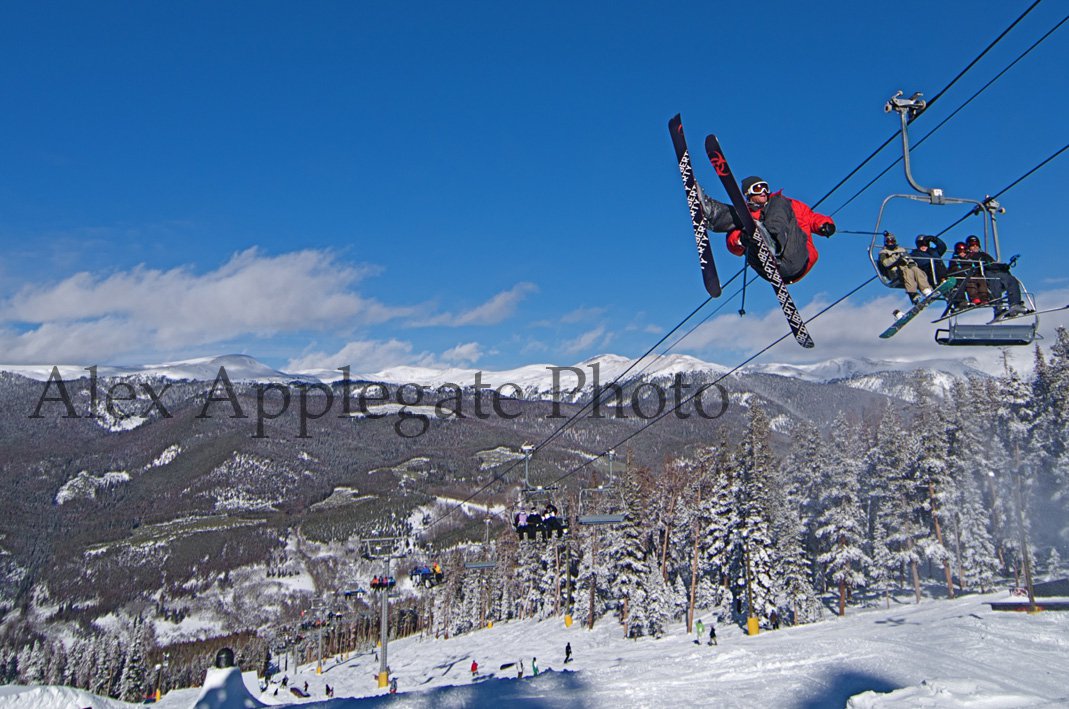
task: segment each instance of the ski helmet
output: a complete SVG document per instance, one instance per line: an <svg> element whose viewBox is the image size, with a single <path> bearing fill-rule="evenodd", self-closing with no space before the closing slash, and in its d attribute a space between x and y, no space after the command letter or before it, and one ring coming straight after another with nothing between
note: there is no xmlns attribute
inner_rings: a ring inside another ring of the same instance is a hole
<svg viewBox="0 0 1069 709"><path fill-rule="evenodd" d="M955 242L954 249L955 253L961 252L965 252L967 248L965 242Z"/></svg>
<svg viewBox="0 0 1069 709"><path fill-rule="evenodd" d="M884 239L884 245L890 247L897 246L897 241L896 237L893 233L887 232Z"/></svg>
<svg viewBox="0 0 1069 709"><path fill-rule="evenodd" d="M975 235L971 235L966 238L966 244L969 246L974 245L979 245L981 240Z"/></svg>

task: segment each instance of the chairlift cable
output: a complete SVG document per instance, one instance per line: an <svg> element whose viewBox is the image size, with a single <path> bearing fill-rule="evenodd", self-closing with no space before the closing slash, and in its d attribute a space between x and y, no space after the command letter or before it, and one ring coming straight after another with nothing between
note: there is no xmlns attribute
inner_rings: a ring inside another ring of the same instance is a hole
<svg viewBox="0 0 1069 709"><path fill-rule="evenodd" d="M699 392L695 392L652 419L614 444L611 448L617 449L648 428L676 411L697 396ZM786 339L793 336L792 332L788 331L729 370L723 373L708 385L717 384ZM821 310L806 322L812 322L840 304L878 278L875 274ZM606 455L602 453L577 466L556 479L552 484L556 485L579 472L588 465Z"/></svg>
<svg viewBox="0 0 1069 709"><path fill-rule="evenodd" d="M697 392L682 400L677 404L652 419L610 447L614 450L625 444L640 433L677 410L696 396ZM495 474L491 480L479 488L464 500L456 504L445 513L424 527L425 530L446 519L454 512L482 493L518 464L517 462L503 473ZM715 385L737 371L792 335L790 330L716 378L710 385ZM878 278L875 274L822 309L806 321L811 323L853 295ZM556 485L576 474L592 463L606 456L608 452L602 452L573 468L552 482L551 485ZM682 322L673 331L679 328Z"/></svg>
<svg viewBox="0 0 1069 709"><path fill-rule="evenodd" d="M988 197L985 201L993 200L998 198L1016 186L1031 175L1069 149L1069 143L1068 143L1009 184L994 195ZM957 220L946 227L935 236L941 236L968 218L978 213L975 207Z"/></svg>
<svg viewBox="0 0 1069 709"><path fill-rule="evenodd" d="M925 111L959 80L966 73L1043 0L1036 0L979 54L949 83L931 99L927 101L924 109L908 119L910 123ZM440 521L445 519L497 482L519 465L519 461L516 461L504 471L496 474L485 484L465 499L454 506L442 516L428 524L424 529L429 529ZM866 158L827 193L812 205L814 209L818 206L870 161L885 147L901 135L897 131ZM626 374L640 361L646 357L707 304L711 297L704 301L618 376L613 381L610 385L615 383ZM596 399L592 399L532 450L532 453L542 448L566 429L586 408L594 405ZM789 332L716 380L717 383L725 376L734 372L787 337ZM876 278L875 275L863 284L820 312L810 320L815 319L834 306ZM579 468L565 475L561 480L573 474L583 467L602 457L606 454L602 453L590 459ZM644 430L651 424L647 424L623 440L624 443L639 432ZM724 285L730 284L739 274L738 273ZM652 419L651 423L659 421L663 416ZM672 345L673 346L683 340L685 336ZM680 404L690 401L690 397ZM674 411L678 406L667 413Z"/></svg>
<svg viewBox="0 0 1069 709"><path fill-rule="evenodd" d="M953 79L931 99L926 102L925 108L908 119L909 124L922 114L941 97L984 56L997 44L1043 0L1036 0L981 52ZM815 209L859 171L879 153L892 142L899 138L900 132L896 131L857 166L816 202L811 207Z"/></svg>
<svg viewBox="0 0 1069 709"><path fill-rule="evenodd" d="M708 314L662 352L659 356L663 356L669 352L690 335L699 327L707 322L710 318L718 313L725 305L733 300L738 295L743 292L744 287L761 277L756 272L744 281L744 285L738 289L727 299L719 306Z"/></svg>
<svg viewBox="0 0 1069 709"><path fill-rule="evenodd" d="M504 470L493 475L489 481L452 507L440 517L430 522L424 529L430 529L439 522L449 517L457 510L484 492L492 485L502 479L520 464L518 460ZM704 301L637 359L608 385L602 391L615 384L639 362L646 358L659 346L704 307L713 298L707 297ZM594 398L573 415L530 451L532 455L569 427L589 407L600 402L601 391L598 391ZM726 299L701 321L689 330L659 355L651 360L639 370L639 374L673 348L732 300L741 292L741 288ZM745 271L745 266L722 285L726 288ZM599 456L590 460L597 460Z"/></svg>
<svg viewBox="0 0 1069 709"><path fill-rule="evenodd" d="M911 153L976 98L1005 74L1015 65L1036 48L1052 34L1069 20L1069 15L1067 15L1023 52L946 117L930 131L917 141L911 144L909 149ZM875 183L903 160L901 155L890 164L833 211L828 215L833 217L860 195L872 187Z"/></svg>
<svg viewBox="0 0 1069 709"><path fill-rule="evenodd" d="M502 479L519 466L520 462L519 459L502 471L494 474L489 481L477 489L467 497L453 506L445 513L425 526L425 530L433 527L439 522L449 517L456 511L484 492L491 486ZM710 295L704 300L646 352L613 380L612 385L626 374L640 361L648 355L689 320L713 299ZM546 445L553 439L558 436L578 418L580 414L596 402L601 395L598 391L597 397L577 411L541 442L531 450L531 454L535 453Z"/></svg>

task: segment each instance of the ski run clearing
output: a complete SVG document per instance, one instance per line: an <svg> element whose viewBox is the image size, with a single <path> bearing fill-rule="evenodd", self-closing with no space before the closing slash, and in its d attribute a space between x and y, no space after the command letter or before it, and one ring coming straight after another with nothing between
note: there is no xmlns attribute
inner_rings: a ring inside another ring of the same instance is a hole
<svg viewBox="0 0 1069 709"><path fill-rule="evenodd" d="M387 656L400 689L396 697L385 697L373 678L379 667L373 652L327 661L320 676L311 665L289 672L289 686L308 686L310 698L301 700L274 684L255 698L268 705L300 704L334 709L349 706L443 707L516 706L561 707L855 707L983 707L1069 707L1069 613L1049 612L1034 614L992 611L985 602L1008 597L1004 592L955 600L925 601L919 605L892 599L891 607L851 612L848 616L746 637L736 625L718 625L718 646L698 645L679 622L662 638L623 639L620 625L607 618L590 631L577 622L567 629L560 619L512 622L447 639L411 637L390 643ZM0 687L0 709L89 706L114 708L135 706L61 687ZM191 707L201 692L196 688L171 692L157 705L162 709ZM231 693L221 707L245 706L244 698ZM574 661L564 666L564 645L571 642ZM469 671L472 658L479 662L480 676L474 682ZM500 667L523 660L525 677L518 681L516 666ZM536 656L541 675L531 678L531 663ZM326 683L335 689L335 699L325 698Z"/></svg>

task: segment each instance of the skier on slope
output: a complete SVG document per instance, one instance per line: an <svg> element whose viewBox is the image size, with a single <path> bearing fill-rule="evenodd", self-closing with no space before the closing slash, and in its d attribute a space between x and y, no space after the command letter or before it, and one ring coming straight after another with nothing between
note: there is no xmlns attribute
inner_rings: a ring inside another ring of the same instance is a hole
<svg viewBox="0 0 1069 709"><path fill-rule="evenodd" d="M772 248L783 280L788 284L799 281L815 264L819 255L812 241L813 232L829 238L834 234L836 227L831 217L819 214L803 203L783 195L782 190L771 193L768 182L755 175L744 179L741 184L746 203L754 220L762 223L772 238ZM731 206L708 197L699 187L699 193L708 226L714 232L727 232L727 248L734 255L741 256L745 254L751 267L760 275L764 273L758 258L756 246L749 237L741 232L741 225Z"/></svg>
<svg viewBox="0 0 1069 709"><path fill-rule="evenodd" d="M701 619L698 619L696 623L695 629L696 633L696 638L695 643L700 644L702 636L704 635L704 631L705 627Z"/></svg>

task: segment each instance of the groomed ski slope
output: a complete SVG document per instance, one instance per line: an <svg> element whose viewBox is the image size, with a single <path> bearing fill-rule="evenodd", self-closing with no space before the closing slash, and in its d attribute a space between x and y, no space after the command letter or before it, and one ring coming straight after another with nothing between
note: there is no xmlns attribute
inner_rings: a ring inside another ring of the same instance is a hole
<svg viewBox="0 0 1069 709"><path fill-rule="evenodd" d="M1069 706L1069 613L1046 612L1034 615L993 611L982 601L1007 597L1000 593L951 601L892 602L892 608L850 612L848 617L746 637L736 626L718 626L719 646L696 645L679 623L662 639L625 640L619 625L607 618L590 631L575 623L569 630L560 619L509 623L445 640L411 638L390 644L389 661L404 696L385 698L390 706L419 707L501 706L506 701L535 706L606 707L716 706L721 707L842 707L853 696L851 707L973 706L977 707ZM316 676L312 667L302 667L296 681L309 683L310 700L332 708L346 705L341 697L379 695L373 677L379 666L373 656L364 654ZM500 665L523 659L527 670L524 680L517 682L515 668L500 670ZM473 657L479 662L482 679L473 687L469 668ZM537 657L542 676L530 678L531 657ZM335 701L324 702L324 683L335 687ZM563 665L565 642L572 644L573 662ZM267 703L281 699L270 693L261 698Z"/></svg>
<svg viewBox="0 0 1069 709"><path fill-rule="evenodd" d="M259 699L268 705L298 704L336 709L348 706L433 707L527 706L550 707L819 707L891 708L910 707L1069 707L1069 612L1029 614L991 611L983 601L1006 598L1005 592L950 601L892 602L891 609L851 610L848 617L746 637L736 626L718 625L719 646L696 645L679 623L662 639L623 640L619 625L606 618L591 632L576 623L570 630L558 619L507 623L449 639L411 638L390 643L389 657L401 694L382 697L374 679L379 665L372 654L357 655L338 665L331 659L318 677L310 665L289 673L290 686L308 682L310 699L300 700L273 684ZM158 706L165 709L192 706L199 690L170 692ZM20 702L18 693L0 697L0 708L43 705ZM499 670L500 665L524 659L527 674L518 682L514 668ZM563 673L564 643L571 641L574 659ZM472 657L479 661L481 679L473 684L469 670ZM531 657L537 657L542 675L530 678ZM325 700L325 683L335 688L335 699Z"/></svg>

